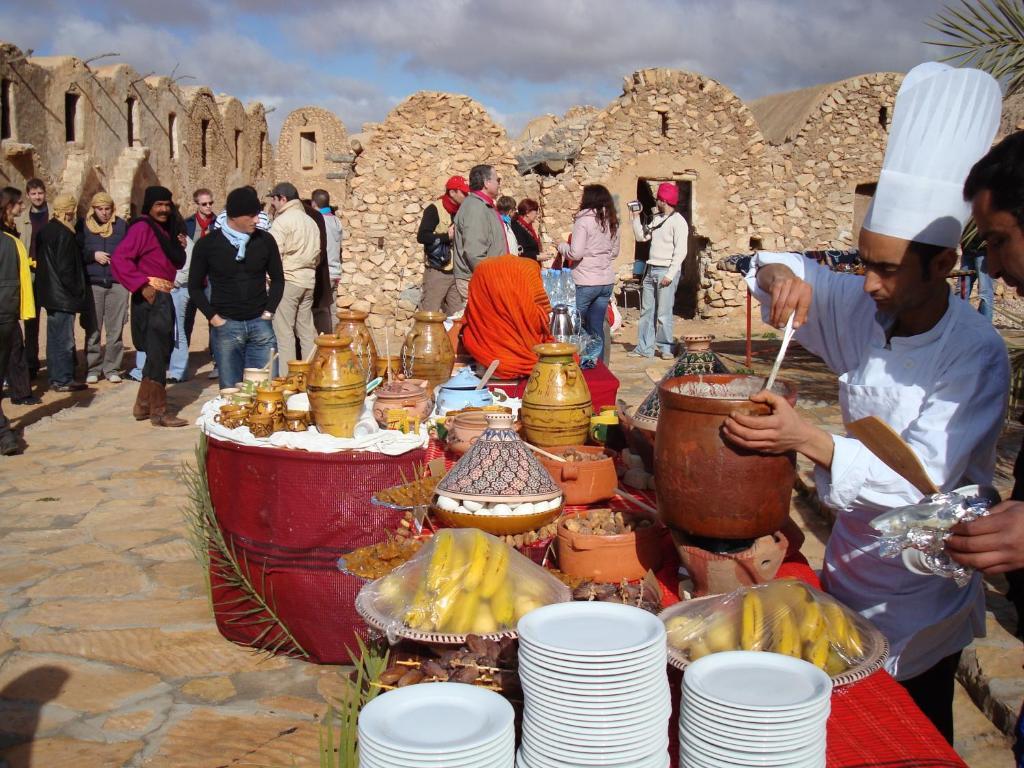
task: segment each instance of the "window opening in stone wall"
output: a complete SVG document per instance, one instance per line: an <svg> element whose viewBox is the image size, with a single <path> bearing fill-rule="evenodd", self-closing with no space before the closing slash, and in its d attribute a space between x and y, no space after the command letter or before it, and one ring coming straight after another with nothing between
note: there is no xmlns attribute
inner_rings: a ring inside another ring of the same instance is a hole
<svg viewBox="0 0 1024 768"><path fill-rule="evenodd" d="M879 114L878 118L880 126L884 129L887 129L889 120L888 115L888 107L883 105L879 110Z"/></svg>
<svg viewBox="0 0 1024 768"><path fill-rule="evenodd" d="M137 111L137 100L131 96L126 99L126 122L127 146L130 147L134 146L135 140L136 119Z"/></svg>
<svg viewBox="0 0 1024 768"><path fill-rule="evenodd" d="M307 170L314 168L316 161L316 151L317 145L315 132L300 132L300 165L302 169Z"/></svg>
<svg viewBox="0 0 1024 768"><path fill-rule="evenodd" d="M751 237L749 241L749 247L751 251L758 251L763 250L763 242L761 238L757 237Z"/></svg>
<svg viewBox="0 0 1024 768"><path fill-rule="evenodd" d="M854 226L852 236L853 242L856 243L865 217L876 190L877 183L866 183L855 186L854 195Z"/></svg>
<svg viewBox="0 0 1024 768"><path fill-rule="evenodd" d="M0 139L9 139L13 137L12 124L13 83L10 80L4 79L0 81Z"/></svg>
<svg viewBox="0 0 1024 768"><path fill-rule="evenodd" d="M240 156L242 144L241 140L242 136L242 131L236 129L234 133L234 158L235 168L239 170L241 163Z"/></svg>
<svg viewBox="0 0 1024 768"><path fill-rule="evenodd" d="M79 94L68 92L65 95L65 112L64 117L66 142L74 142L78 140L79 128Z"/></svg>
<svg viewBox="0 0 1024 768"><path fill-rule="evenodd" d="M173 160L176 158L177 150L177 122L175 113L169 113L168 118L168 146L169 158Z"/></svg>
<svg viewBox="0 0 1024 768"><path fill-rule="evenodd" d="M208 137L210 120L204 118L201 122L201 167L208 167Z"/></svg>
<svg viewBox="0 0 1024 768"><path fill-rule="evenodd" d="M661 127L661 135L666 138L669 126L668 113L661 113L660 117Z"/></svg>
<svg viewBox="0 0 1024 768"><path fill-rule="evenodd" d="M266 132L260 132L259 137L257 164L257 171L263 171L263 159L266 136Z"/></svg>

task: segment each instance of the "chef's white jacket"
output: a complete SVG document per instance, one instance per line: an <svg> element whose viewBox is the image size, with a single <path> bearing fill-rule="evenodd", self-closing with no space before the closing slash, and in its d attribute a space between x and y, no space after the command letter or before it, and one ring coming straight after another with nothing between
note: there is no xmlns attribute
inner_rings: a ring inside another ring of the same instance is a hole
<svg viewBox="0 0 1024 768"><path fill-rule="evenodd" d="M794 253L759 253L755 257L746 281L760 302L767 321L771 297L756 286L756 269L763 264L784 263L813 287L810 315L794 336L807 350L821 357L839 377L840 402L844 424L872 414L886 422L912 447L935 485L945 492L970 483L992 484L996 445L1006 413L1010 368L1005 345L988 321L963 300L951 295L946 313L933 328L917 336L885 338L893 319L880 313L864 288L864 277L838 273ZM962 589L950 579L912 574L899 559L878 556L878 534L868 523L885 510L918 502L922 495L854 438L835 435L832 468L815 467L819 499L837 512L836 522L826 548L822 582L828 592L875 623L889 640L891 651L886 667L899 680L911 679L984 634L984 601L979 573Z"/></svg>

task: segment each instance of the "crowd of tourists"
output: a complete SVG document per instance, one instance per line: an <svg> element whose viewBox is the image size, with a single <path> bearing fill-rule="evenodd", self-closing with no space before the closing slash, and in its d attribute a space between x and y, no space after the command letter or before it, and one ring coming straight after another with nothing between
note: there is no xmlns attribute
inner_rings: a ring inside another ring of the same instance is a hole
<svg viewBox="0 0 1024 768"><path fill-rule="evenodd" d="M184 219L170 189L156 185L146 188L138 215L129 221L116 214L112 196L102 191L93 195L84 210L73 196L60 193L50 198L42 180L31 179L24 192L11 186L0 190L0 377L13 404L40 405L32 384L44 369L50 391L72 394L104 381L120 385L126 376L140 384L132 415L160 427L181 427L187 423L168 411L166 386L190 378L189 348L197 311L207 319L213 368L208 377L229 388L241 380L245 367L266 367L275 348L283 361L310 355L316 333L332 331L337 288L341 277L342 227L326 190L315 190L306 204L292 183L278 183L263 200L252 186L232 190L219 213L210 189L197 189L192 196L194 211ZM21 448L3 412L0 396L0 455L15 455ZM133 369L125 371L124 330L128 324L136 352ZM84 330L83 366L79 369L75 337L76 320ZM45 348L40 350L40 317L46 313Z"/></svg>

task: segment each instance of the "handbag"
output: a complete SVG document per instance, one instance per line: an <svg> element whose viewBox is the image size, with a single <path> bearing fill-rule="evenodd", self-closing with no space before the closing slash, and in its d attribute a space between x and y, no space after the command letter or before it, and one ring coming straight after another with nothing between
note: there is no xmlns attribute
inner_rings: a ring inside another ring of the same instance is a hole
<svg viewBox="0 0 1024 768"><path fill-rule="evenodd" d="M435 237L426 248L426 253L427 265L432 268L444 270L449 264L451 260L451 248L449 244L444 242L440 237Z"/></svg>

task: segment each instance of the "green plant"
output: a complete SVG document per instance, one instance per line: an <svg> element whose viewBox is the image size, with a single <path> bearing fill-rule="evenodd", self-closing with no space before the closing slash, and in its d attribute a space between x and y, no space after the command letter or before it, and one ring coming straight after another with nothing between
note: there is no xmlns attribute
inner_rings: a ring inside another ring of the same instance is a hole
<svg viewBox="0 0 1024 768"><path fill-rule="evenodd" d="M1024 88L1024 8L1018 0L960 0L959 6L948 6L927 24L942 35L942 39L927 42L951 51L943 60L984 70L1006 84L1006 94L1010 95Z"/></svg>
<svg viewBox="0 0 1024 768"><path fill-rule="evenodd" d="M346 692L344 700L331 700L321 723L320 734L320 768L358 768L358 717L362 707L379 693L380 689L373 684L387 668L389 655L384 643L365 643L357 637L359 654L358 658L349 648L349 654L355 670L346 680Z"/></svg>
<svg viewBox="0 0 1024 768"><path fill-rule="evenodd" d="M774 339L778 338L777 332L772 331L767 331L762 334L762 339Z"/></svg>
<svg viewBox="0 0 1024 768"><path fill-rule="evenodd" d="M210 496L206 466L207 440L202 434L195 450L195 464L182 463L181 476L186 487L188 500L183 511L189 534L189 543L194 555L205 571L210 602L221 616L227 616L226 623L244 627L260 627L259 634L248 644L255 650L272 654L282 653L305 658L309 656L276 613L272 591L266 583L265 573L261 568L258 582L253 577L252 568L245 553L237 551L234 541L225 536L217 520ZM218 590L225 591L229 597L219 599L214 593ZM211 582L210 573L216 574L219 585L215 588Z"/></svg>

